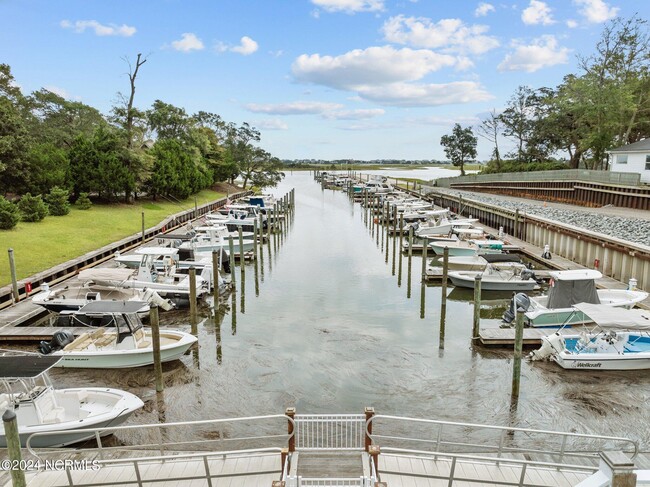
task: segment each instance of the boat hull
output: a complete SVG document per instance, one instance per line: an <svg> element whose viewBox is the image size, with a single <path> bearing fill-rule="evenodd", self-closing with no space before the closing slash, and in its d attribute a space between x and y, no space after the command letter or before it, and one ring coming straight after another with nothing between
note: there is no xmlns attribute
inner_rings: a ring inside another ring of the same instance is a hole
<svg viewBox="0 0 650 487"><path fill-rule="evenodd" d="M526 280L492 280L484 277L481 282L481 291L528 291L536 289L538 286L536 282L532 279ZM465 274L461 272L449 272L448 277L456 287L462 287L474 289L475 279L475 275L480 273L469 273Z"/></svg>
<svg viewBox="0 0 650 487"><path fill-rule="evenodd" d="M564 369L585 370L645 370L650 369L650 353L643 353L643 356L633 356L606 354L571 354L562 352L551 358Z"/></svg>

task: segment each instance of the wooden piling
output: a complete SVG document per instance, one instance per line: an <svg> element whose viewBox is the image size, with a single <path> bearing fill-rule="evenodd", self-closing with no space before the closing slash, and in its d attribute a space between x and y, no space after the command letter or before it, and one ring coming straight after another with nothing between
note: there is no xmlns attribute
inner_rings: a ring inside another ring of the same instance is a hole
<svg viewBox="0 0 650 487"><path fill-rule="evenodd" d="M425 235L424 240L422 254L422 273L421 278L423 283L426 283L427 277L426 273L427 265L428 241L428 237L426 236Z"/></svg>
<svg viewBox="0 0 650 487"><path fill-rule="evenodd" d="M393 210L393 244L392 253L393 251L392 258L392 274L394 277L396 270L396 252L397 236L395 231L397 224L397 206L395 205Z"/></svg>
<svg viewBox="0 0 650 487"><path fill-rule="evenodd" d="M516 325L514 351L512 386L511 401L517 401L519 396L520 386L521 365L523 345L524 315L524 311L520 312L515 302Z"/></svg>
<svg viewBox="0 0 650 487"><path fill-rule="evenodd" d="M449 248L445 246L443 256L443 269L441 291L442 291L441 298L440 324L439 339L439 348L444 349L445 332L446 322L447 293Z"/></svg>
<svg viewBox="0 0 650 487"><path fill-rule="evenodd" d="M242 225L239 225L238 228L239 251L240 269L242 283L244 279L245 269L245 260L244 253L243 236Z"/></svg>
<svg viewBox="0 0 650 487"><path fill-rule="evenodd" d="M253 224L253 253L255 261L257 260L258 248L257 239L258 241L258 223L257 218L255 218Z"/></svg>
<svg viewBox="0 0 650 487"><path fill-rule="evenodd" d="M479 336L480 324L480 317L481 295L481 285L482 277L480 273L475 276L474 289L474 310L473 323L472 340L478 340Z"/></svg>
<svg viewBox="0 0 650 487"><path fill-rule="evenodd" d="M189 267L189 289L190 293L189 297L190 315L190 319L192 324L196 324L197 320L197 301L196 278L196 270L194 266Z"/></svg>
<svg viewBox="0 0 650 487"><path fill-rule="evenodd" d="M289 435L291 435L288 441L288 448L291 453L295 451L296 437L295 439L294 425L293 421L295 417L296 411L295 407L290 407L285 409L285 415L289 418L287 422L287 431Z"/></svg>
<svg viewBox="0 0 650 487"><path fill-rule="evenodd" d="M390 234L389 229L389 216L390 210L387 200L386 202L386 206L384 216L384 223L386 232L385 241L385 263L388 263L389 259L389 238Z"/></svg>
<svg viewBox="0 0 650 487"><path fill-rule="evenodd" d="M407 298L410 298L411 294L411 282L412 260L413 234L413 229L412 225L409 229L409 237L408 244L409 242L408 254L407 277L408 280L407 285Z"/></svg>
<svg viewBox="0 0 650 487"><path fill-rule="evenodd" d="M515 208L514 218L513 231L513 235L515 238L519 238L519 208Z"/></svg>
<svg viewBox="0 0 650 487"><path fill-rule="evenodd" d="M399 254L398 277L398 287L402 286L401 285L402 275L403 260L402 256L403 250L403 213L400 213L399 226Z"/></svg>
<svg viewBox="0 0 650 487"><path fill-rule="evenodd" d="M213 288L214 306L215 316L219 307L219 291L220 293L219 284L219 252L213 249L212 254L212 259L213 281Z"/></svg>
<svg viewBox="0 0 650 487"><path fill-rule="evenodd" d="M14 252L13 248L8 248L8 255L12 285L12 290L14 302L19 302L19 295L16 270L14 256Z"/></svg>
<svg viewBox="0 0 650 487"><path fill-rule="evenodd" d="M26 487L25 469L21 468L22 459L20 439L18 429L18 425L16 413L12 410L6 409L2 416L8 454L12 483L13 487Z"/></svg>
<svg viewBox="0 0 650 487"><path fill-rule="evenodd" d="M234 250L234 245L233 238L230 234L228 237L229 249L229 262L230 266L231 282L232 290L235 291L236 289L235 267Z"/></svg>
<svg viewBox="0 0 650 487"><path fill-rule="evenodd" d="M143 244L145 241L145 213L143 212L141 212L141 240Z"/></svg>
<svg viewBox="0 0 650 487"><path fill-rule="evenodd" d="M195 208L194 213L194 219L197 219L198 217L198 209L197 198L195 195L194 200L194 204Z"/></svg>
<svg viewBox="0 0 650 487"><path fill-rule="evenodd" d="M164 384L162 370L160 343L159 320L159 313L158 306L153 303L150 307L150 322L151 336L153 351L155 384L156 392L162 392L164 388Z"/></svg>
<svg viewBox="0 0 650 487"><path fill-rule="evenodd" d="M365 451L368 452L369 448L372 444L372 439L371 437L373 424L371 420L375 416L375 411L373 407L365 407L365 419L366 423L365 442Z"/></svg>

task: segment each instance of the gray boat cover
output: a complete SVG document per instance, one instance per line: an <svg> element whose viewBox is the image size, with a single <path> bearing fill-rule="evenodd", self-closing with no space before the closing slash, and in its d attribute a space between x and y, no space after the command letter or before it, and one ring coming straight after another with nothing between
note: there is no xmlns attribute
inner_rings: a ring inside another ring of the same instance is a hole
<svg viewBox="0 0 650 487"><path fill-rule="evenodd" d="M577 310L581 311L595 323L602 328L625 330L631 330L650 331L650 312L645 310L619 308L603 305L584 303L579 303L572 306Z"/></svg>
<svg viewBox="0 0 650 487"><path fill-rule="evenodd" d="M552 280L549 288L547 306L548 309L556 309L569 308L578 303L583 303L600 304L594 280L588 279L584 280Z"/></svg>
<svg viewBox="0 0 650 487"><path fill-rule="evenodd" d="M500 253L492 253L488 254L481 254L481 258L482 258L489 263L508 262L521 262L521 258L517 255L504 253L498 254Z"/></svg>

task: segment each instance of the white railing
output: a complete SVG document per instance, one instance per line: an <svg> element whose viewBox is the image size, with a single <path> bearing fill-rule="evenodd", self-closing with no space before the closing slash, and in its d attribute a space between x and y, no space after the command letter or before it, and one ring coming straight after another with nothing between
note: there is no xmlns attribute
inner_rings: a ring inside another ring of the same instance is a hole
<svg viewBox="0 0 650 487"><path fill-rule="evenodd" d="M305 415L301 414L294 417L295 424L296 450L363 450L365 445L365 437L366 423L364 414L340 414L318 415Z"/></svg>
<svg viewBox="0 0 650 487"><path fill-rule="evenodd" d="M299 477L290 477L286 483L286 487L374 487L374 482L370 479L365 477L353 478L306 478L298 476Z"/></svg>
<svg viewBox="0 0 650 487"><path fill-rule="evenodd" d="M449 469L439 469L436 473L416 474L418 478L442 480L448 480L448 486L453 486L455 481L467 483L477 483L477 478L468 476L465 469L457 468L458 463L462 462L480 464L484 466L507 466L517 469L517 480L509 480L504 476L499 480L491 482L487 479L485 485L502 485L522 487L531 485L531 481L526 475L532 476L530 469L534 468L562 472L581 472L586 475L590 475L598 471L598 467L594 466L577 465L527 460L505 459L498 460L492 457L473 455L445 453L434 453L427 451L393 448L381 448L384 454L394 453L406 458L410 457L420 459L428 457L435 461L444 460L449 461ZM393 474L399 476L407 476L410 474L400 471L382 470L382 474Z"/></svg>
<svg viewBox="0 0 650 487"><path fill-rule="evenodd" d="M84 453L97 453L100 460L112 451L139 450L157 451L161 455L176 455L180 451L208 450L217 453L223 450L245 450L247 445L252 444L252 448L260 449L260 444L268 444L270 448L279 449L284 447L293 435L286 433L287 420L292 421L286 415L273 415L194 421L172 422L99 428L77 429L73 432L81 434L88 433L88 438L94 438L98 445L94 448L83 448ZM52 448L44 449L36 449L31 445L36 440L46 437L66 437L71 431L35 433L29 436L26 442L26 447L31 454L37 457L69 451L69 449ZM106 446L102 437L109 435L118 435L122 432L137 437L144 437L144 442L130 441L130 445ZM242 430L237 435L237 428ZM234 443L237 448L231 448ZM247 433L252 430L254 434Z"/></svg>
<svg viewBox="0 0 650 487"><path fill-rule="evenodd" d="M381 445L383 452L386 447L403 448L409 445L426 445L429 453L464 452L484 454L496 454L496 459L501 459L504 454L532 454L549 455L560 464L567 458L574 458L590 459L596 463L599 459L598 452L608 449L626 451L634 459L638 453L638 443L627 438L512 427L497 426L382 415L376 415L367 422L368 434L374 443ZM412 436L414 430L420 433L419 437ZM409 435L399 434L405 428Z"/></svg>

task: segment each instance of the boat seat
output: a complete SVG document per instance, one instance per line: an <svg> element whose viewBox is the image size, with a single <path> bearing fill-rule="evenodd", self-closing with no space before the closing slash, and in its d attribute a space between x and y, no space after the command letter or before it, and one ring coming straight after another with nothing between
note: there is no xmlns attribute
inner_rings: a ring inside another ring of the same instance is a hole
<svg viewBox="0 0 650 487"><path fill-rule="evenodd" d="M114 342L116 337L112 334L104 334L104 335L95 341L94 343L96 347L104 347Z"/></svg>
<svg viewBox="0 0 650 487"><path fill-rule="evenodd" d="M139 341L137 348L140 349L147 348L151 346L151 342L149 341L141 341L140 343Z"/></svg>
<svg viewBox="0 0 650 487"><path fill-rule="evenodd" d="M97 328L96 330L91 333L91 337L94 339L101 337L105 332L105 328Z"/></svg>
<svg viewBox="0 0 650 487"><path fill-rule="evenodd" d="M78 350L86 348L92 341L91 334L82 334L72 342L65 346L63 350L65 351Z"/></svg>
<svg viewBox="0 0 650 487"><path fill-rule="evenodd" d="M65 408L60 407L53 408L42 416L42 423L62 423L65 419Z"/></svg>

